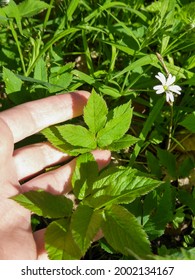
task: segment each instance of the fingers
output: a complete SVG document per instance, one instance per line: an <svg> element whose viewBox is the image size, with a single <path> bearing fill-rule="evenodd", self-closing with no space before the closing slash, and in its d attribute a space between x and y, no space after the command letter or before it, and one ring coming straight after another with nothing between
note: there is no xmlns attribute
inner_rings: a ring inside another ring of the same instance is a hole
<svg viewBox="0 0 195 280"><path fill-rule="evenodd" d="M44 170L45 168L64 162L70 158L70 156L66 154L61 152L53 147L49 144L49 143L45 142L44 143L40 143L26 146L18 149L14 151L14 158L16 170L19 182L21 180L28 179L30 175L31 177L39 172Z"/></svg>
<svg viewBox="0 0 195 280"><path fill-rule="evenodd" d="M45 249L45 245L44 236L46 229L43 229L39 230L35 232L34 233L34 239L36 244L37 250L37 259L40 260L48 260L48 256L47 253Z"/></svg>
<svg viewBox="0 0 195 280"><path fill-rule="evenodd" d="M80 91L76 92L59 95L53 96L46 98L22 104L10 109L4 111L0 113L0 116L9 127L13 134L14 142L17 142L51 125L62 122L82 114L83 108L86 103L89 96L89 93L85 91Z"/></svg>
<svg viewBox="0 0 195 280"><path fill-rule="evenodd" d="M0 118L0 160L0 164L5 165L5 162L7 162L8 158L12 156L13 150L13 137L11 132L9 128L5 122L4 121L4 120Z"/></svg>
<svg viewBox="0 0 195 280"><path fill-rule="evenodd" d="M74 170L76 163L76 158L65 165L49 172L42 174L31 180L22 185L22 190L25 192L31 190L42 189L54 194L58 194L67 193L71 190L71 182L72 174ZM110 151L109 151L96 150L92 152L97 163L100 170L109 164L111 155L110 156Z"/></svg>

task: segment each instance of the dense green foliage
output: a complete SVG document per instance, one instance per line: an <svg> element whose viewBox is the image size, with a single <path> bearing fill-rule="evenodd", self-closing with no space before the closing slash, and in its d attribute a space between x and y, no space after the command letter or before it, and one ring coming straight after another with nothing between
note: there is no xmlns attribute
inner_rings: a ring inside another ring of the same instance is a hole
<svg viewBox="0 0 195 280"><path fill-rule="evenodd" d="M194 96L195 74L195 2L184 0L161 0L155 1L133 0L121 1L103 0L52 0L48 1L32 0L15 1L11 0L9 4L0 9L0 39L1 43L0 56L1 97L0 101L1 111L25 102L80 89L84 89L93 92L84 110L84 116L61 125L45 129L37 138L28 139L27 144L35 141L43 141L43 135L56 147L77 157L76 168L72 178L73 192L77 200L77 207L74 207L70 199L63 196L54 196L43 191L32 191L13 198L36 214L32 219L32 224L42 223L38 216L47 218L46 245L50 259L107 258L159 259L195 259L195 187L195 160L194 156L195 144L195 100ZM167 75L167 71L176 77L176 84L182 87L182 92L171 105L165 101L165 94L159 95L152 88L160 82L154 77L159 71ZM97 148L112 150L112 162L106 170L99 172L90 151ZM101 228L104 237L92 244L93 239Z"/></svg>

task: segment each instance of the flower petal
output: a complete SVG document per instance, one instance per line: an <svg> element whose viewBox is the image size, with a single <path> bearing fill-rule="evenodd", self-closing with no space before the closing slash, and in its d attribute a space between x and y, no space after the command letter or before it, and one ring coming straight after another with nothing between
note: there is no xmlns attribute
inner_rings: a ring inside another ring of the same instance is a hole
<svg viewBox="0 0 195 280"><path fill-rule="evenodd" d="M182 93L180 91L182 90L181 87L180 87L176 85L171 85L173 86L169 86L169 90L180 95Z"/></svg>
<svg viewBox="0 0 195 280"><path fill-rule="evenodd" d="M171 75L170 73L166 82L166 84L168 87L174 83L176 79L176 77Z"/></svg>
<svg viewBox="0 0 195 280"><path fill-rule="evenodd" d="M172 92L168 91L166 91L166 100L168 103L170 99L171 102L174 102L174 97Z"/></svg>
<svg viewBox="0 0 195 280"><path fill-rule="evenodd" d="M164 86L166 83L166 77L164 76L165 75L160 72L157 73L159 74L154 76L159 80L160 80L160 81Z"/></svg>
<svg viewBox="0 0 195 280"><path fill-rule="evenodd" d="M156 94L160 94L164 92L165 92L165 91L162 85L156 85L158 86L154 86L153 89L156 90Z"/></svg>

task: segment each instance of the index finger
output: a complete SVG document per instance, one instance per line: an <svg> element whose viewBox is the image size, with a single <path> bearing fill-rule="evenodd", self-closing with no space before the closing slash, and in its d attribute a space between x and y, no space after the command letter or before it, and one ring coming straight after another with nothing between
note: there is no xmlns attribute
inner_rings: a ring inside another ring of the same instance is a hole
<svg viewBox="0 0 195 280"><path fill-rule="evenodd" d="M84 105L86 104L89 96L89 93L85 91L78 91L76 92L68 93L49 97L38 100L25 103L4 111L0 113L0 117L4 120L9 127L13 135L14 141L15 143L51 125L59 123L80 115L82 114Z"/></svg>

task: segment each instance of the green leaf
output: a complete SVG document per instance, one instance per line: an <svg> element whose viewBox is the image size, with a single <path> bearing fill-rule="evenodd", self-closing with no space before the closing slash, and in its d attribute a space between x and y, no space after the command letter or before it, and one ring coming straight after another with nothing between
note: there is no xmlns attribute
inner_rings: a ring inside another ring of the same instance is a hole
<svg viewBox="0 0 195 280"><path fill-rule="evenodd" d="M170 176L173 176L171 177L175 178L177 177L176 160L176 159L175 155L171 154L169 151L160 149L161 148L157 148L157 155L160 161L161 165L165 167L167 170Z"/></svg>
<svg viewBox="0 0 195 280"><path fill-rule="evenodd" d="M24 0L26 1L22 1L18 6L18 7L20 14L21 17L31 17L35 15L36 15L41 12L45 9L49 8L50 6L50 5L42 1L36 0Z"/></svg>
<svg viewBox="0 0 195 280"><path fill-rule="evenodd" d="M186 158L180 163L178 173L178 177L184 178L189 176L192 169L195 168L195 162L193 158L192 157L188 157Z"/></svg>
<svg viewBox="0 0 195 280"><path fill-rule="evenodd" d="M35 191L31 191L17 195L11 198L29 210L40 216L42 216L48 218L57 218L66 217L71 215L72 211L73 204L71 200L67 198L63 195L53 195L50 193L46 192L42 190L39 190Z"/></svg>
<svg viewBox="0 0 195 280"><path fill-rule="evenodd" d="M96 144L94 135L88 130L86 128L79 125L75 125L67 124L68 125L59 126L58 129L59 132L64 139L69 143L74 146L78 146L91 149L91 150L96 148Z"/></svg>
<svg viewBox="0 0 195 280"><path fill-rule="evenodd" d="M173 213L172 196L171 188L169 183L166 183L161 186L160 190L156 195L156 200L157 204L155 205L155 209L152 209L151 213L149 220L145 223L144 228L145 232L146 231L150 238L150 240L152 240L156 238L161 236L164 233L167 223L172 221L173 217ZM152 201L148 201L148 203L152 204Z"/></svg>
<svg viewBox="0 0 195 280"><path fill-rule="evenodd" d="M44 82L47 82L48 81L47 74L47 68L46 63L43 59L42 57L37 61L34 71L34 79L40 80Z"/></svg>
<svg viewBox="0 0 195 280"><path fill-rule="evenodd" d="M193 194L185 190L182 189L178 191L178 197L179 199L182 203L183 204L189 207L191 210L194 216L195 214L195 196L193 198ZM195 195L195 191L194 190L194 195Z"/></svg>
<svg viewBox="0 0 195 280"><path fill-rule="evenodd" d="M63 152L73 156L76 156L83 153L89 152L92 149L89 149L77 146L74 146L65 141L59 131L59 127L57 126L52 126L50 127L45 129L40 132L48 139L48 140L52 145Z"/></svg>
<svg viewBox="0 0 195 280"><path fill-rule="evenodd" d="M3 79L5 83L6 89L6 93L9 94L15 92L19 92L21 90L22 82L13 72L8 69L4 67L3 68Z"/></svg>
<svg viewBox="0 0 195 280"><path fill-rule="evenodd" d="M84 203L90 205L95 208L100 208L107 205L116 204L123 204L132 202L135 198L145 194L157 187L161 184L161 182L150 178L139 176L136 170L129 168L124 169L120 170L115 169L111 169L101 174L100 178L94 183L93 188L91 195L84 200Z"/></svg>
<svg viewBox="0 0 195 280"><path fill-rule="evenodd" d="M54 221L50 223L46 230L45 237L45 247L47 251L48 255L51 260L69 260L80 259L82 255L80 250L74 241L70 230L69 223L68 221L64 219L59 219L61 220Z"/></svg>
<svg viewBox="0 0 195 280"><path fill-rule="evenodd" d="M22 34L22 30L21 17L20 11L18 6L15 2L11 0L9 4L8 6L7 4L7 6L3 8L4 13L10 18L15 18L17 25L18 28L21 34Z"/></svg>
<svg viewBox="0 0 195 280"><path fill-rule="evenodd" d="M146 234L134 216L126 209L121 206L117 205L113 205L109 209L105 209L104 214L104 220L102 224L102 228L105 238L110 245L117 251L127 256L131 255L137 259L147 259L151 253L150 248L150 244Z"/></svg>
<svg viewBox="0 0 195 280"><path fill-rule="evenodd" d="M68 21L72 20L72 16L78 5L80 1L78 0L72 0L68 6L67 13L67 19Z"/></svg>
<svg viewBox="0 0 195 280"><path fill-rule="evenodd" d="M124 135L123 137L118 140L113 141L108 147L107 145L107 149L111 150L112 151L116 151L127 148L133 145L139 141L139 139L134 137L135 136L128 135Z"/></svg>
<svg viewBox="0 0 195 280"><path fill-rule="evenodd" d="M160 260L190 260L194 261L195 259L195 248L188 249L180 248L180 249L174 252L169 252L171 251L167 250L167 254L162 256L156 255L152 256L155 258L153 259Z"/></svg>
<svg viewBox="0 0 195 280"><path fill-rule="evenodd" d="M82 253L83 256L87 250L90 246L95 236L100 228L100 227L102 220L102 216L100 211L99 210L95 210L89 207L90 206L82 205L80 204L74 213L71 220L71 229L72 235L76 244L77 244L80 249Z"/></svg>
<svg viewBox="0 0 195 280"><path fill-rule="evenodd" d="M72 176L72 181L73 191L76 197L81 200L84 199L85 196L89 194L93 184L98 175L98 166L92 154L90 153L86 153L84 154L79 156L76 160L76 166L74 172Z"/></svg>
<svg viewBox="0 0 195 280"><path fill-rule="evenodd" d="M186 116L184 120L181 122L179 124L184 127L188 130L193 133L195 133L195 112L192 113Z"/></svg>
<svg viewBox="0 0 195 280"><path fill-rule="evenodd" d="M157 178L160 178L161 176L161 168L159 164L159 161L151 152L147 151L146 153L147 163L151 173L157 176Z"/></svg>
<svg viewBox="0 0 195 280"><path fill-rule="evenodd" d="M105 147L109 145L114 141L119 139L124 136L124 135L128 130L130 126L132 115L133 110L130 106L130 102L126 103L126 104L116 107L113 112L113 118L109 121L106 123L105 127L98 132L97 136L98 146L101 147Z"/></svg>
<svg viewBox="0 0 195 280"><path fill-rule="evenodd" d="M66 90L70 84L72 80L72 74L68 72L61 74L56 73L52 73L50 77L49 78L49 82L53 85L49 87L49 92L52 93L59 91Z"/></svg>
<svg viewBox="0 0 195 280"><path fill-rule="evenodd" d="M85 122L88 126L90 131L94 134L96 134L99 130L103 128L106 122L107 118L108 111L106 103L102 97L93 91L88 100L87 104L84 109L84 120Z"/></svg>

